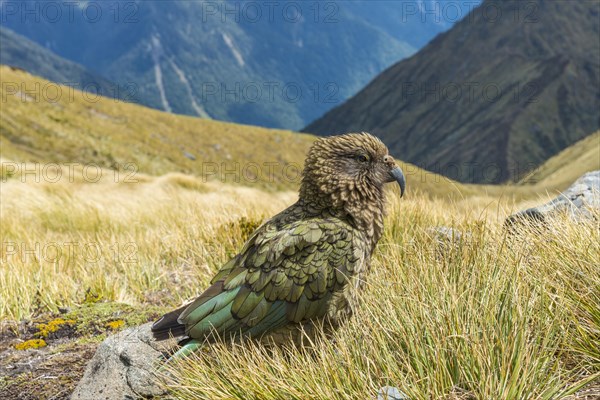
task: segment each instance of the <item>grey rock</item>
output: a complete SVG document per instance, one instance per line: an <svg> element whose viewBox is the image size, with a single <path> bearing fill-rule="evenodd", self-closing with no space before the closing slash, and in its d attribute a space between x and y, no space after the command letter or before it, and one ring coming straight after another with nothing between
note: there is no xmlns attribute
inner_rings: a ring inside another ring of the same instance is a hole
<svg viewBox="0 0 600 400"><path fill-rule="evenodd" d="M542 224L549 219L562 214L568 215L572 220L576 221L587 220L591 219L600 212L600 170L587 173L582 176L561 194L548 203L521 211L508 217L505 222L506 226L513 227L521 223L538 223Z"/></svg>
<svg viewBox="0 0 600 400"><path fill-rule="evenodd" d="M464 232L464 233L457 229L451 227L441 226L434 226L426 229L427 234L432 238L436 240L441 244L452 243L460 243L461 241L469 239L471 236L471 232Z"/></svg>
<svg viewBox="0 0 600 400"><path fill-rule="evenodd" d="M167 392L161 387L157 378L154 373L156 367L161 359L162 353L174 345L175 341L155 342L150 329L151 322L137 327L127 329L106 339L98 348L94 356L87 366L84 375L71 396L71 400L128 400L162 395Z"/></svg>
<svg viewBox="0 0 600 400"><path fill-rule="evenodd" d="M439 260L442 260L450 254L458 250L469 243L472 238L472 233L468 231L463 232L455 228L443 226L435 226L426 228L425 232L432 240L433 247L431 249ZM423 248L419 248L419 252L423 252Z"/></svg>
<svg viewBox="0 0 600 400"><path fill-rule="evenodd" d="M197 160L196 159L196 157L191 153L184 151L183 154L185 157L193 161Z"/></svg>
<svg viewBox="0 0 600 400"><path fill-rule="evenodd" d="M380 389L377 396L377 400L410 400L408 396L404 393L399 390L398 388L390 386L385 386Z"/></svg>

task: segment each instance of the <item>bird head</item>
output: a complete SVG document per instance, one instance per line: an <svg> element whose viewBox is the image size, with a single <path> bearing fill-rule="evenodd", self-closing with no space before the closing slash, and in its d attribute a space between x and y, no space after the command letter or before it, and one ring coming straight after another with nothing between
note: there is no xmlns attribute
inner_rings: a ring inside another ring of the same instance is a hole
<svg viewBox="0 0 600 400"><path fill-rule="evenodd" d="M401 197L405 190L405 177L386 147L377 137L364 133L352 133L319 139L312 146L306 158L300 195L325 197L332 200L334 206L348 202L360 203L372 199L381 200L385 183L396 181L400 185Z"/></svg>

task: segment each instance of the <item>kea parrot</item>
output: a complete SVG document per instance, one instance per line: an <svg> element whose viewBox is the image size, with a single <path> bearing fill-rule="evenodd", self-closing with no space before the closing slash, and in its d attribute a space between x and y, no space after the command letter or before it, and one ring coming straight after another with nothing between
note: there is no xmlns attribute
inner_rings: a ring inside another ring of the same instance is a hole
<svg viewBox="0 0 600 400"><path fill-rule="evenodd" d="M353 301L370 267L370 258L382 234L384 218L384 184L391 182L399 183L401 198L405 190L405 176L380 139L364 132L320 138L312 145L308 153L303 171L298 201L257 228L237 255L223 265L211 282L210 286L192 303L166 314L153 324L152 333L157 340L183 336L182 347L172 357L183 357L195 351L213 336L261 338L302 331L300 327L323 320L336 327L350 316Z"/></svg>

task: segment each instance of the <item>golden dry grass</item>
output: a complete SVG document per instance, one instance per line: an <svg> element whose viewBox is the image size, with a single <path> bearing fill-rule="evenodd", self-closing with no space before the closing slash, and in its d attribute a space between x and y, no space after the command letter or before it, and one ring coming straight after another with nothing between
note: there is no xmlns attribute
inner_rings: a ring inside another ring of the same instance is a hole
<svg viewBox="0 0 600 400"><path fill-rule="evenodd" d="M384 237L376 252L373 268L354 318L330 340L322 338L306 349L268 349L253 343L215 345L190 360L175 365L174 377L167 382L176 398L237 399L341 399L372 398L380 386L395 385L414 399L562 399L599 376L600 286L597 261L600 250L598 226L559 221L544 232L526 230L510 237L502 227L503 219L518 207L511 201L482 196L450 201L415 195L399 201L396 188L390 190L390 208ZM43 311L81 303L87 289L107 300L115 300L141 306L148 304L175 307L201 292L216 269L238 250L256 224L294 201L294 192L271 193L253 189L203 182L198 178L177 173L158 177L138 175L138 183L115 183L110 177L98 182L22 183L20 179L7 179L1 188L2 240L2 263L0 267L0 319L22 319ZM445 239L430 231L435 226L449 226L468 233L460 239Z"/></svg>
<svg viewBox="0 0 600 400"><path fill-rule="evenodd" d="M203 182L197 178L180 174L170 174L155 178L137 174L138 183L116 183L108 177L97 183L24 183L17 178L3 182L0 189L2 222L0 230L2 245L0 318L20 319L29 316L38 308L56 310L59 305L70 305L82 299L87 288L105 298L137 304L155 292L168 289L177 302L194 294L208 281L208 272L241 243L240 232L235 228L241 219L258 220L284 207L294 195L290 193L266 193L254 189ZM180 282L186 283L187 289L177 289Z"/></svg>
<svg viewBox="0 0 600 400"><path fill-rule="evenodd" d="M166 379L176 398L185 399L371 399L379 388L388 385L398 387L413 399L562 399L591 384L590 399L600 394L600 278L598 272L600 240L598 227L595 223L576 225L560 220L543 232L527 226L518 236L510 236L498 224L507 211L501 207L499 213L483 211L484 203L474 204L470 213L455 204L412 199L395 203L388 218L385 236L377 251L371 275L354 318L330 339L318 340L306 349L271 349L252 343L233 346L221 343L190 359L173 364ZM450 226L471 234L447 241L430 232L429 226Z"/></svg>
<svg viewBox="0 0 600 400"><path fill-rule="evenodd" d="M380 386L395 385L414 399L563 399L595 379L590 390L598 392L600 368L600 275L597 270L600 251L598 225L557 220L543 231L525 227L518 235L511 236L502 228L505 217L514 211L546 201L571 183L547 172L544 183L532 186L483 186L459 184L403 163L408 180L407 197L399 202L397 190L391 189L385 235L376 252L373 268L354 318L330 340L325 338L304 349L267 349L254 343L218 344L179 364L166 383L176 398L239 399L372 399ZM254 227L295 200L298 181L285 180L280 173L252 182L242 176L238 183L253 184L255 188L219 183L220 175L207 180L202 165L223 160L234 163L300 163L314 137L171 115L111 100L51 102L2 92L7 98L0 116L0 139L2 163L0 194L0 321L21 320L46 311L79 304L88 297L124 302L139 307L156 306L175 307L201 293L215 271L239 249ZM44 80L0 66L3 81L31 85ZM430 228L444 225L466 233L460 240L439 238ZM129 162L137 168L131 176L122 166ZM195 161L183 156L184 150L198 156Z"/></svg>

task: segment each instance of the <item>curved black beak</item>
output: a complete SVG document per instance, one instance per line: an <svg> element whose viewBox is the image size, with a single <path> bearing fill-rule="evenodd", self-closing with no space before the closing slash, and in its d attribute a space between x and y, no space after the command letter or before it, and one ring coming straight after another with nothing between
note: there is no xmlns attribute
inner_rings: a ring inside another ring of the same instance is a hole
<svg viewBox="0 0 600 400"><path fill-rule="evenodd" d="M402 197L405 191L406 182L405 177L402 170L398 167L396 165L390 172L390 174L393 178L399 184L401 193L401 197Z"/></svg>

